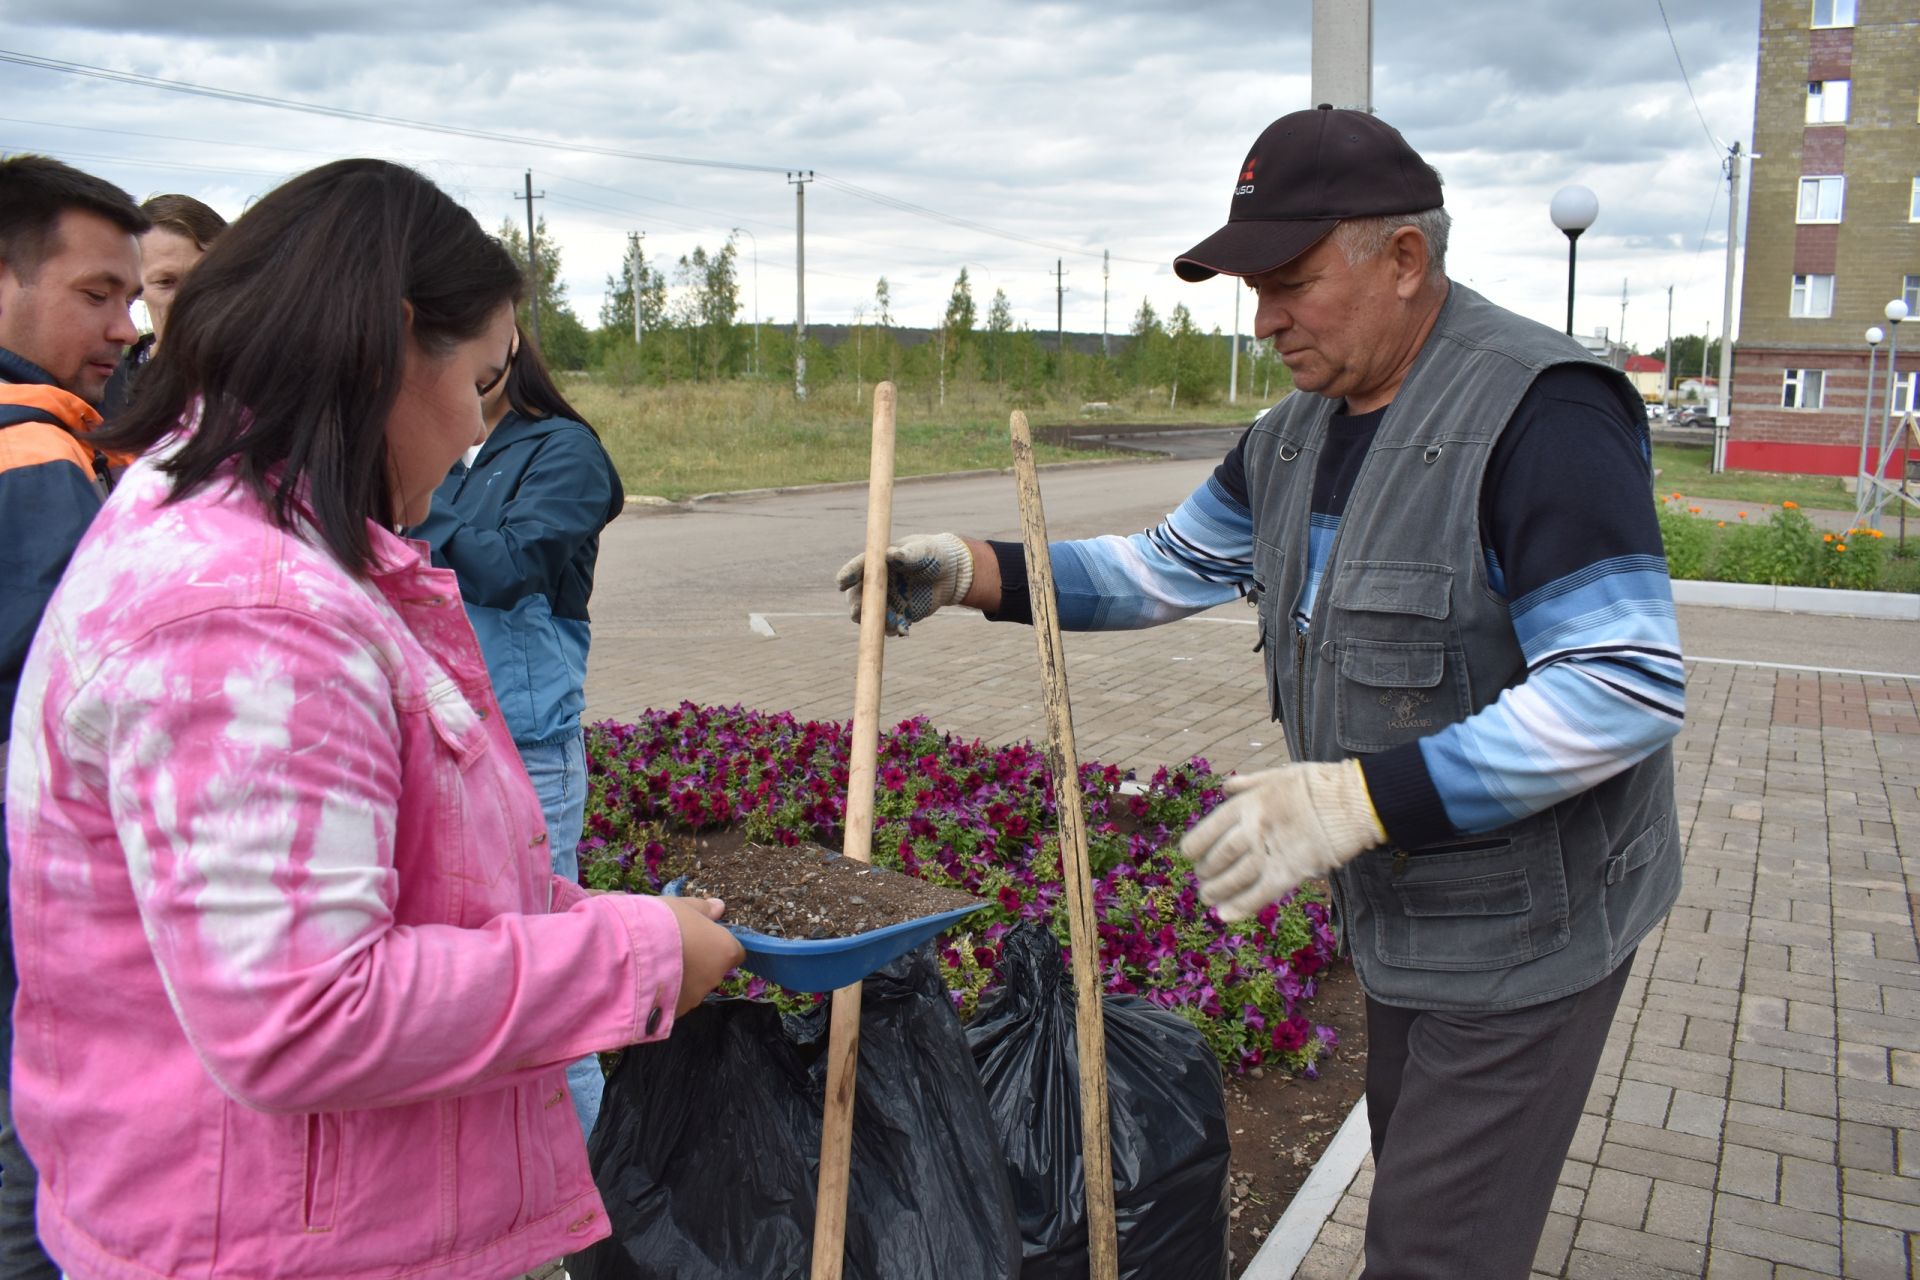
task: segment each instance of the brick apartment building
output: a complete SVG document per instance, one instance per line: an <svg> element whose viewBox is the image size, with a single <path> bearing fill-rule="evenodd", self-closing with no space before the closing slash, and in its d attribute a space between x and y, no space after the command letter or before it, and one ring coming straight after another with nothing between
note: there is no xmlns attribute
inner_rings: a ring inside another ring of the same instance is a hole
<svg viewBox="0 0 1920 1280"><path fill-rule="evenodd" d="M1871 324L1886 328L1885 303L1901 297L1920 315L1920 0L1762 0L1755 124L1739 334L1735 347L1727 464L1734 468L1846 475L1857 474L1868 362L1864 333ZM1900 414L1913 405L1920 356L1919 320L1902 325L1894 410ZM1878 439L1887 355L1883 342L1874 379L1872 440Z"/></svg>

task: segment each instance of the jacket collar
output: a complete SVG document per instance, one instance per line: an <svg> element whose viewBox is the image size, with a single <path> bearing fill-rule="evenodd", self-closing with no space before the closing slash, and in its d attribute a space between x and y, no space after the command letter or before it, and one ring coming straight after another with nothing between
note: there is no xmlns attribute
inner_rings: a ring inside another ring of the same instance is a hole
<svg viewBox="0 0 1920 1280"><path fill-rule="evenodd" d="M0 385L6 388L0 392L0 401L38 411L55 419L73 435L82 435L101 425L102 417L98 409L79 397L55 385L51 376L41 367L9 350L0 347Z"/></svg>
<svg viewBox="0 0 1920 1280"><path fill-rule="evenodd" d="M0 381L18 384L56 385L52 376L41 367L10 350L0 346Z"/></svg>

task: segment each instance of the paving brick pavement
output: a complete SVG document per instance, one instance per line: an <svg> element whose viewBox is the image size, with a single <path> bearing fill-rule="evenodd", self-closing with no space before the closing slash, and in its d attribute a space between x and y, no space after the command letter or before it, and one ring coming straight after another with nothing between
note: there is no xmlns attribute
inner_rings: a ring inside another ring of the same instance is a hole
<svg viewBox="0 0 1920 1280"><path fill-rule="evenodd" d="M1536 1274L1560 1277L1914 1277L1920 1238L1920 951L1915 932L1920 850L1920 682L1714 662L1690 662L1688 722L1675 751L1686 874L1680 905L1641 946L1536 1258ZM1200 618L1146 632L1068 636L1068 666L1080 757L1146 769L1199 754L1220 768L1255 769L1286 759L1267 713L1247 609L1228 605ZM688 698L845 719L852 705L854 630L841 615L808 611L766 614L767 636L751 629L745 607L652 622L640 600L610 610L597 603L588 715L618 718ZM998 743L1045 733L1032 632L956 612L936 615L887 648L882 713L887 721L923 713L944 729ZM1295 1274L1305 1280L1343 1280L1356 1274L1371 1171L1363 1166ZM1887 660L1911 666L1916 644Z"/></svg>
<svg viewBox="0 0 1920 1280"><path fill-rule="evenodd" d="M1920 681L1690 662L1688 723L1675 748L1686 874L1680 905L1641 947L1534 1263L1536 1276L1605 1278L1914 1277L1920 1238L1920 949L1916 949L1916 876L1920 874ZM1358 1273L1371 1165L1363 1166L1295 1274L1301 1280L1347 1280Z"/></svg>

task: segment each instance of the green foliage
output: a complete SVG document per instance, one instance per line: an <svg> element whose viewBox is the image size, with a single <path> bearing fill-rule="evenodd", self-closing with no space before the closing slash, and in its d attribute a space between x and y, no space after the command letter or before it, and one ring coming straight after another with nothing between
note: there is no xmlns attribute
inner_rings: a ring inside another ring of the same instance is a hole
<svg viewBox="0 0 1920 1280"><path fill-rule="evenodd" d="M513 219L504 220L499 237L522 273L533 285L533 295L539 302L539 346L549 365L557 369L585 369L593 354L593 340L571 308L561 270L559 248L547 230L545 219L540 217L535 226L534 239L538 272L529 272L527 236ZM525 333L532 334L530 299L523 299L516 309L516 319Z"/></svg>
<svg viewBox="0 0 1920 1280"><path fill-rule="evenodd" d="M1708 519L1677 493L1662 500L1659 519L1671 575L1676 579L1865 590L1913 591L1920 587L1920 573L1909 568L1916 563L1889 550L1883 533L1864 528L1827 533L1815 527L1796 503L1788 499L1763 522L1747 520L1743 511L1732 520Z"/></svg>

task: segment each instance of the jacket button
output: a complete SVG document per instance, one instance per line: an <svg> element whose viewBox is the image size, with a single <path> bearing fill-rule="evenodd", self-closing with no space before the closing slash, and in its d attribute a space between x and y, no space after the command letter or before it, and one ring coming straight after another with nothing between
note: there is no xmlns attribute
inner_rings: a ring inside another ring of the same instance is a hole
<svg viewBox="0 0 1920 1280"><path fill-rule="evenodd" d="M547 832L542 831L533 838L531 845L536 847L547 842L548 838Z"/></svg>
<svg viewBox="0 0 1920 1280"><path fill-rule="evenodd" d="M645 1023L645 1033L650 1036L656 1034L662 1017L662 1010L658 1006L650 1011Z"/></svg>

